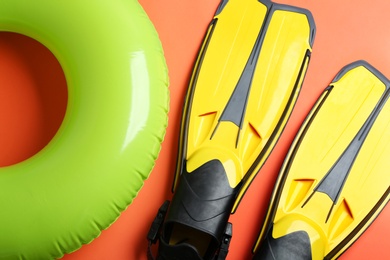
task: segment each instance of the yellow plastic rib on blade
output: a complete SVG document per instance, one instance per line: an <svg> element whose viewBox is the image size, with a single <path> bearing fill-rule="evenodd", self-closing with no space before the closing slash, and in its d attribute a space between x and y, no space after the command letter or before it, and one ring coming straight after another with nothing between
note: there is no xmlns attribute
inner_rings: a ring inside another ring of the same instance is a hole
<svg viewBox="0 0 390 260"><path fill-rule="evenodd" d="M286 123L296 101L309 61L314 33L314 23L309 12L288 6L274 4L268 1L244 0L230 0L222 3L209 29L196 64L187 98L182 126L180 154L183 158L179 158L174 186L174 191L178 178L186 165L187 172L191 172L207 162L216 159L223 163L231 188L243 185L233 208L235 210L243 194L259 169L263 164L274 146ZM241 90L246 96L232 106L232 99L237 99L234 93L241 79L247 77L248 90ZM254 69L254 73L248 77L244 71L249 65ZM231 115L233 110L241 115L239 119L234 119L238 115Z"/></svg>
<svg viewBox="0 0 390 260"><path fill-rule="evenodd" d="M359 61L344 68L323 94L298 134L283 166L271 201L280 201L277 205L271 205L267 214L264 227L256 244L254 251L259 247L260 242L264 241L268 231L272 233L272 239L278 239L300 231L306 232L310 241L312 259L335 259L351 245L371 223L390 199L390 176L388 172L388 159L390 155L390 103L388 99L390 95L390 83L382 74L365 62Z"/></svg>

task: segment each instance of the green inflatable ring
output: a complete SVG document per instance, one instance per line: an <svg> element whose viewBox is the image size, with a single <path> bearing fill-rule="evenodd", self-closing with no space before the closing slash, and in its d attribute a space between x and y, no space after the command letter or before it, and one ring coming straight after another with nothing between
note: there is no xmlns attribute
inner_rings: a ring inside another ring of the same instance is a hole
<svg viewBox="0 0 390 260"><path fill-rule="evenodd" d="M152 24L136 0L57 0L41 0L29 1L5 0L0 2L0 30L19 33L31 37L46 46L57 58L63 69L68 84L68 104L64 120L56 135L45 148L31 158L12 166L0 168L0 259L49 259L62 257L64 253L72 252L97 237L103 229L107 228L132 201L150 173L160 149L167 123L168 97L168 83L166 66L160 42Z"/></svg>

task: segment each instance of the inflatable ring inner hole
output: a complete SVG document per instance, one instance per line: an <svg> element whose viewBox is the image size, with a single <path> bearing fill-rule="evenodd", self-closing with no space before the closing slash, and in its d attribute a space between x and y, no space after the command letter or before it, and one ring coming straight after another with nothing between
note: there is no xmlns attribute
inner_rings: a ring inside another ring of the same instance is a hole
<svg viewBox="0 0 390 260"><path fill-rule="evenodd" d="M20 34L8 32L0 32L0 85L0 145L1 149L0 160L0 167L12 165L25 160L37 153L50 142L58 130L64 118L68 99L67 85L64 73L59 63L53 54L47 48L37 41L29 37Z"/></svg>

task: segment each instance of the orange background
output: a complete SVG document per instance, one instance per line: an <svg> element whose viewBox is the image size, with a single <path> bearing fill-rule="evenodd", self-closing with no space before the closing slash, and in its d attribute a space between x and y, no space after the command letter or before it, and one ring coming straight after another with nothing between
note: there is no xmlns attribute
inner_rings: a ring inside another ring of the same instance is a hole
<svg viewBox="0 0 390 260"><path fill-rule="evenodd" d="M287 126L275 149L247 192L237 211L230 220L233 224L233 235L228 260L250 259L252 247L261 224L278 171L290 144L304 118L319 95L343 66L358 59L366 60L390 78L390 36L388 32L390 17L387 13L390 7L390 2L381 0L364 1L348 0L329 0L325 1L307 0L282 0L278 2L304 7L311 11L316 23L317 31L311 60L299 99ZM177 151L180 120L184 97L194 61L206 29L220 0L139 0L155 25L163 45L169 71L171 100L169 116L169 124L160 155L153 171L135 200L110 228L102 232L101 236L79 250L62 258L67 260L102 259L124 260L145 259L147 246L146 235L156 213L163 201L171 198L170 188L172 183ZM46 50L27 38L7 33L0 33L0 122L1 166L12 164L29 157L43 147L55 133L63 117L66 106L66 83L61 70L53 56ZM390 232L390 205L388 205L366 232L340 259L390 259L388 236Z"/></svg>

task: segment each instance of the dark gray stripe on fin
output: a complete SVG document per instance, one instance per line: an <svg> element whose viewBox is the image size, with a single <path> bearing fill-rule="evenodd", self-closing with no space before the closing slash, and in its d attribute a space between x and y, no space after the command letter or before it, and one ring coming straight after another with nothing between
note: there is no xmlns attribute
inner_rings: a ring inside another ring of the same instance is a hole
<svg viewBox="0 0 390 260"><path fill-rule="evenodd" d="M245 113L248 98L257 62L259 56L262 43L261 33L257 38L253 49L249 57L248 61L232 94L221 116L219 121L229 121L241 128L242 123Z"/></svg>
<svg viewBox="0 0 390 260"><path fill-rule="evenodd" d="M218 123L211 136L211 139L216 131L220 122L224 121L228 121L234 123L241 131L244 117L245 117L246 108L249 95L252 83L253 76L254 76L257 63L265 36L274 11L272 5L268 10L263 23L262 27L261 27L253 48L246 64L241 75L233 92L226 106L219 119ZM236 140L236 147L237 147L240 132L239 131Z"/></svg>
<svg viewBox="0 0 390 260"><path fill-rule="evenodd" d="M364 142L382 109L384 105L387 101L390 95L390 89L387 87L385 91L375 107L351 142L325 176L318 184L302 206L303 207L307 204L314 194L315 192L319 192L327 194L333 203L326 218L325 222L327 222L332 212L334 206L337 202L340 194L357 157L362 146L363 146Z"/></svg>

